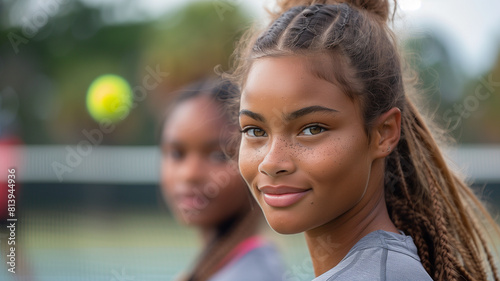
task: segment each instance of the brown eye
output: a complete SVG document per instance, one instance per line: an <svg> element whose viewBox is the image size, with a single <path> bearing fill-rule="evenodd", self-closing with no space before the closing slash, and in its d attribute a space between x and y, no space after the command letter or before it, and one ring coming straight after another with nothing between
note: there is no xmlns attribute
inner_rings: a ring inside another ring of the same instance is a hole
<svg viewBox="0 0 500 281"><path fill-rule="evenodd" d="M266 137L267 135L265 131L259 128L249 128L244 130L243 129L243 134L244 133L251 137Z"/></svg>
<svg viewBox="0 0 500 281"><path fill-rule="evenodd" d="M304 129L302 132L303 135L316 135L325 131L325 129L319 126L315 125L316 126L310 126Z"/></svg>
<svg viewBox="0 0 500 281"><path fill-rule="evenodd" d="M184 151L182 151L178 149L170 149L165 152L164 155L165 156L177 161L181 160L185 155Z"/></svg>

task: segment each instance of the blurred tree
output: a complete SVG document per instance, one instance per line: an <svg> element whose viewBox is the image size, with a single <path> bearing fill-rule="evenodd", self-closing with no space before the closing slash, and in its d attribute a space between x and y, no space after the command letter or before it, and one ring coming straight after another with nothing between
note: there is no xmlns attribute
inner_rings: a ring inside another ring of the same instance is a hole
<svg viewBox="0 0 500 281"><path fill-rule="evenodd" d="M148 100L156 112L160 113L168 101L170 94L178 88L196 80L215 74L214 68L220 64L223 69L227 69L236 41L250 24L250 19L240 6L235 6L233 1L206 1L191 4L177 11L173 11L163 19L152 25L145 36L146 43L141 62L143 70L147 66L159 68L170 75L156 88L152 92L152 96Z"/></svg>
<svg viewBox="0 0 500 281"><path fill-rule="evenodd" d="M464 75L455 64L451 55L442 40L434 33L423 33L425 34L415 35L407 39L404 43L404 49L407 54L409 61L413 68L417 71L419 80L419 87L428 97L434 106L446 107L453 102L460 98L463 87L463 79ZM444 108L432 108L439 111Z"/></svg>
<svg viewBox="0 0 500 281"><path fill-rule="evenodd" d="M481 143L500 144L500 49L493 69L470 82L466 88L464 96L455 106L455 113L460 119L462 128L458 129L461 134L460 141L466 143Z"/></svg>
<svg viewBox="0 0 500 281"><path fill-rule="evenodd" d="M423 35L410 37L404 42L404 49L408 55L410 64L417 73L419 80L418 87L424 95L424 107L435 121L460 143L500 143L500 130L497 125L500 120L500 97L498 93L500 89L500 59L498 59L494 69L478 78L467 78L463 71L455 64L453 56L435 33L428 33Z"/></svg>

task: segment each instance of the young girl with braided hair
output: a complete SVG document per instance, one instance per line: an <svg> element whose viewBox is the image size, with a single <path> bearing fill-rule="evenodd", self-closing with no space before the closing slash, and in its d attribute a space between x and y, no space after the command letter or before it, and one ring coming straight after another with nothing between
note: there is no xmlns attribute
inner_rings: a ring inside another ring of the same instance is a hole
<svg viewBox="0 0 500 281"><path fill-rule="evenodd" d="M390 13L388 0L314 1L280 1L280 10L272 22L265 30L246 37L237 52L235 69L231 76L241 88L238 113L242 133L239 155L239 170L262 209L269 224L276 231L284 234L304 232L317 280L498 280L494 243L499 237L499 228L462 178L449 168L429 126L412 101L413 87L404 81L401 61L395 38L387 23Z"/></svg>
<svg viewBox="0 0 500 281"><path fill-rule="evenodd" d="M248 281L272 281L281 279L284 269L279 255L275 248L260 235L259 228L263 219L262 212L256 205L239 174L236 164L229 160L225 153L236 149L237 143L231 143L229 131L234 131L236 125L225 110L225 104L236 93L236 89L232 84L215 80L204 80L183 89L168 111L163 128L161 144L162 152L161 188L169 207L179 222L193 227L200 232L204 249L191 269L178 280L187 281L231 281L235 280Z"/></svg>

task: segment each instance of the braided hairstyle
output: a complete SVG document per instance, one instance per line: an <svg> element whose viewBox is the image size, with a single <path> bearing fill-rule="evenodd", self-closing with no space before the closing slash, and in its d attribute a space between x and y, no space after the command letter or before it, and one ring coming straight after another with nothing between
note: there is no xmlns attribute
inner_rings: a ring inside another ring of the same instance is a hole
<svg viewBox="0 0 500 281"><path fill-rule="evenodd" d="M250 193L248 193L248 205L242 205L238 213L233 214L219 225L215 226L216 230L216 234L213 238L202 251L188 273L181 277L180 281L207 281L224 266L227 261L228 256L237 245L245 239L258 233L259 226L263 218L261 210L257 206ZM177 106L184 102L201 97L209 97L216 107L220 117L225 119L227 128L221 129L221 133L230 130L234 131L235 121L227 111L226 104L233 99L238 92L236 86L228 81L213 79L205 79L187 86L178 92L176 98L172 101L163 118L164 122ZM220 144L222 149L229 157L234 158L234 153L237 143L233 140L226 141L225 138L220 138ZM165 124L161 126L164 128Z"/></svg>
<svg viewBox="0 0 500 281"><path fill-rule="evenodd" d="M418 249L422 264L431 277L436 280L500 280L491 247L500 236L500 229L466 183L448 167L433 134L410 98L415 89L403 76L402 64L394 35L387 25L390 13L388 0L315 1L299 0L278 1L280 10L274 16L272 23L261 33L252 32L244 38L236 53L236 66L231 76L242 89L253 61L260 58L293 55L307 56L313 58L320 57L321 61L312 67L314 74L339 86L347 96L361 104L367 136L377 117L395 107L402 111L401 138L396 148L385 160L385 196L390 217L397 228L412 236Z"/></svg>

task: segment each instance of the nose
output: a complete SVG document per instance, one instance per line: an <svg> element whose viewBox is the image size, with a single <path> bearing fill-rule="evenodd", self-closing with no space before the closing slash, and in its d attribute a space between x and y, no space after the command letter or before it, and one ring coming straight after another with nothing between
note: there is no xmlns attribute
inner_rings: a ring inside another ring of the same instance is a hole
<svg viewBox="0 0 500 281"><path fill-rule="evenodd" d="M293 161L293 154L291 150L291 145L286 141L278 138L273 140L270 147L261 163L259 164L258 169L260 173L267 175L271 177L275 177L287 175L295 172L296 168L295 164Z"/></svg>

